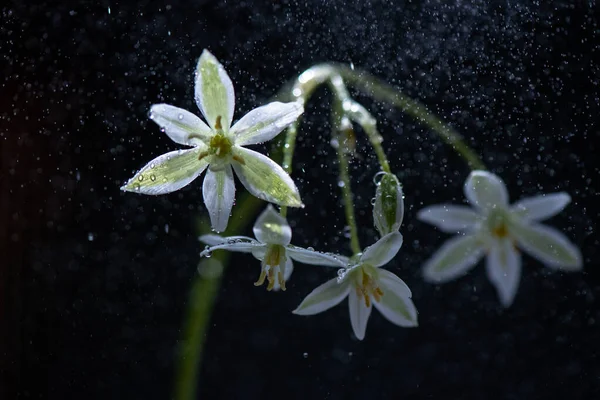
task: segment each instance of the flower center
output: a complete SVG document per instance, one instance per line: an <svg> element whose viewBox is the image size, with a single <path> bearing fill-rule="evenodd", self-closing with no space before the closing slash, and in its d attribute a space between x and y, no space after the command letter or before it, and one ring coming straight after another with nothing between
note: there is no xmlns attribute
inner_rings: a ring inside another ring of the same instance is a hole
<svg viewBox="0 0 600 400"><path fill-rule="evenodd" d="M488 228L490 232L495 238L502 239L508 237L509 233L507 226L508 219L506 213L500 210L492 210L488 216Z"/></svg>
<svg viewBox="0 0 600 400"><path fill-rule="evenodd" d="M262 269L258 281L253 284L256 286L264 285L265 279L268 280L267 290L269 291L273 290L276 281L284 292L286 290L285 283L285 263L287 259L285 253L284 246L272 244L267 246L267 249L262 264Z"/></svg>
<svg viewBox="0 0 600 400"><path fill-rule="evenodd" d="M379 287L375 278L376 273L375 268L369 265L363 265L357 273L355 287L358 296L364 299L365 304L368 309L372 305L371 296L379 303L384 293Z"/></svg>
<svg viewBox="0 0 600 400"><path fill-rule="evenodd" d="M229 139L222 133L216 133L210 140L210 152L218 157L223 158L230 154L233 145L230 139Z"/></svg>

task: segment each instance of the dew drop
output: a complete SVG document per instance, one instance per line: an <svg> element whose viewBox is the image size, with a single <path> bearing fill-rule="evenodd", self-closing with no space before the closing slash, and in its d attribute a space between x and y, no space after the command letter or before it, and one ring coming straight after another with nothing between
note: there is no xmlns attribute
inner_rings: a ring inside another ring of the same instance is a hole
<svg viewBox="0 0 600 400"><path fill-rule="evenodd" d="M339 180L338 183L338 187L342 188L345 187L345 183L341 180Z"/></svg>
<svg viewBox="0 0 600 400"><path fill-rule="evenodd" d="M345 226L343 230L343 234L345 238L350 238L351 236L351 230L349 226Z"/></svg>
<svg viewBox="0 0 600 400"><path fill-rule="evenodd" d="M151 181L155 181L156 180L156 176L155 175L151 175L150 178Z"/></svg>
<svg viewBox="0 0 600 400"><path fill-rule="evenodd" d="M311 251L315 251L316 250L312 247L307 247L307 250Z"/></svg>
<svg viewBox="0 0 600 400"><path fill-rule="evenodd" d="M88 241L92 242L93 240L94 242L95 237L93 233L89 232L91 233L88 233Z"/></svg>
<svg viewBox="0 0 600 400"><path fill-rule="evenodd" d="M372 205L374 206L376 202L376 198L374 196L373 199L372 197L370 201L371 205Z"/></svg>
<svg viewBox="0 0 600 400"><path fill-rule="evenodd" d="M178 114L178 118L179 120L183 120L184 117L183 114Z"/></svg>
<svg viewBox="0 0 600 400"><path fill-rule="evenodd" d="M373 181L378 187L381 181L381 180L386 173L387 172L381 171L374 175Z"/></svg>
<svg viewBox="0 0 600 400"><path fill-rule="evenodd" d="M143 175L139 175L138 178L138 179L140 182L144 180L144 176Z"/></svg>

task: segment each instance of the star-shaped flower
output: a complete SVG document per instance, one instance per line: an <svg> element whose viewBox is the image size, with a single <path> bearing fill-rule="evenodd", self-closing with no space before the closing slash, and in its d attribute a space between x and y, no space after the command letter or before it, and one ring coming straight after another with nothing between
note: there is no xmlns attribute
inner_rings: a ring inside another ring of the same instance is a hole
<svg viewBox="0 0 600 400"><path fill-rule="evenodd" d="M580 270L582 266L581 251L556 229L537 223L559 213L571 200L569 195L563 192L541 195L523 199L510 206L506 186L498 176L485 171L473 171L469 176L464 187L465 195L473 207L450 205L429 206L418 213L419 220L433 224L444 232L461 233L461 235L447 241L424 266L424 275L426 280L437 283L449 281L464 274L475 265L487 253L486 271L489 279L495 286L502 304L506 307L511 305L516 294L521 274L521 256L517 246L549 267L566 271Z"/></svg>
<svg viewBox="0 0 600 400"><path fill-rule="evenodd" d="M346 267L338 271L338 278L330 280L312 291L293 312L299 315L313 315L324 311L338 304L348 296L348 300L351 324L356 337L361 340L365 337L367 323L373 306L379 310L387 320L401 327L414 327L418 326L416 309L411 299L412 294L407 285L396 275L379 267L386 264L395 257L401 246L403 241L402 235L398 232L393 232L384 236L373 245L366 248L356 261L340 256L336 258L346 261Z"/></svg>
<svg viewBox="0 0 600 400"><path fill-rule="evenodd" d="M216 250L222 249L237 252L251 253L256 258L261 261L261 274L255 286L262 285L267 278L268 282L267 290L280 289L285 290L285 283L289 278L293 270L293 264L292 260L311 265L344 267L345 263L334 255L290 245L292 233L291 229L285 218L275 211L270 204L257 220L253 228L254 234L258 240L243 236L223 237L216 235L203 235L198 239L209 245L200 255L205 256Z"/></svg>
<svg viewBox="0 0 600 400"><path fill-rule="evenodd" d="M289 175L276 163L266 156L243 147L271 140L303 113L303 106L299 103L286 103L274 102L253 110L232 126L235 99L232 82L223 67L211 53L204 50L199 60L195 76L195 100L208 125L195 115L185 110L166 104L158 104L151 107L150 116L174 142L193 148L166 153L151 161L123 186L122 190L154 195L173 192L189 184L208 168L203 185L203 197L210 216L213 229L219 232L225 230L234 201L235 191L232 168L246 189L255 196L264 200L281 205L295 207L302 207L298 190Z"/></svg>

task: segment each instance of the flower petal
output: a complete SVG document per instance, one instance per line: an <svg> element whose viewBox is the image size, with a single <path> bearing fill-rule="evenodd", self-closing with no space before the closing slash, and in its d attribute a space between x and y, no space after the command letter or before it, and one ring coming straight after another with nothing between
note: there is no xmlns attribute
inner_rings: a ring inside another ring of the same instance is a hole
<svg viewBox="0 0 600 400"><path fill-rule="evenodd" d="M227 165L223 170L214 171L209 167L203 183L203 194L205 205L209 213L212 227L215 231L220 232L224 231L227 227L228 221L235 197L235 186L231 166Z"/></svg>
<svg viewBox="0 0 600 400"><path fill-rule="evenodd" d="M207 144L213 134L211 130L200 118L188 111L183 109L166 104L156 104L151 107L150 114L150 118L163 129L166 134L175 142L183 145L192 146L198 145L199 140Z"/></svg>
<svg viewBox="0 0 600 400"><path fill-rule="evenodd" d="M557 192L559 193L543 194L523 199L512 205L511 209L514 214L526 220L533 221L540 221L551 217L557 214L565 208L570 203L571 199L570 195L565 192Z"/></svg>
<svg viewBox="0 0 600 400"><path fill-rule="evenodd" d="M347 266L346 259L345 257L330 253L325 253L290 245L286 247L289 256L295 260L302 263L311 265L326 266L339 267L343 268Z"/></svg>
<svg viewBox="0 0 600 400"><path fill-rule="evenodd" d="M472 205L480 209L485 210L491 209L497 207L506 207L508 203L508 195L506 187L503 181L496 175L483 170L478 170L470 173L464 186L464 191L467 198Z"/></svg>
<svg viewBox="0 0 600 400"><path fill-rule="evenodd" d="M414 327L418 326L417 315L417 311L410 297L410 290L407 291L408 288L402 280L390 272L382 269L378 272L384 271L394 277L388 276L384 279L380 279L379 282L380 287L383 292L383 296L379 302L375 301L373 304L383 315L387 319L391 322L399 326L406 327Z"/></svg>
<svg viewBox="0 0 600 400"><path fill-rule="evenodd" d="M233 167L238 177L244 186L250 193L259 198L278 205L294 207L303 207L298 190L289 175L276 163L269 158L261 154L251 150L236 146L234 149L234 155L241 159L243 163L233 161Z"/></svg>
<svg viewBox="0 0 600 400"><path fill-rule="evenodd" d="M360 263L366 263L378 267L387 264L391 259L395 257L402 245L403 241L402 235L398 232L392 232L382 237L375 243L365 249L360 259Z"/></svg>
<svg viewBox="0 0 600 400"><path fill-rule="evenodd" d="M394 292L403 297L413 297L410 289L403 280L393 273L382 268L377 270L378 276L377 278L379 283L384 287L390 287L394 289Z"/></svg>
<svg viewBox="0 0 600 400"><path fill-rule="evenodd" d="M288 256L284 266L285 270L283 272L284 276L284 280L287 282L289 279L294 269L293 262ZM276 279L272 290L277 291L281 289L281 287L278 280Z"/></svg>
<svg viewBox="0 0 600 400"><path fill-rule="evenodd" d="M257 219L253 228L254 235L261 243L276 244L286 246L290 243L292 234L291 229L286 219L276 212L272 205L269 204L265 210L260 215Z"/></svg>
<svg viewBox="0 0 600 400"><path fill-rule="evenodd" d="M462 235L450 239L443 244L440 248L425 265L423 270L425 279L430 282L440 283L452 280L464 274L476 264L482 256L484 251L479 239L473 235Z"/></svg>
<svg viewBox="0 0 600 400"><path fill-rule="evenodd" d="M249 237L243 236L232 236L224 237L219 235L213 234L204 234L206 235L201 235L198 239L209 246L213 246L228 243L235 243L237 242L242 243L253 242L259 243L254 239Z"/></svg>
<svg viewBox="0 0 600 400"><path fill-rule="evenodd" d="M504 240L495 241L491 247L487 258L486 267L487 276L495 287L501 302L504 307L508 307L512 304L518 288L521 276L521 257L511 241L506 239Z"/></svg>
<svg viewBox="0 0 600 400"><path fill-rule="evenodd" d="M235 102L235 98L234 89L231 80L223 67L213 55L208 50L204 50L199 60L196 71L195 78L195 99L197 104L208 123L215 131L218 128L217 119L221 117L220 125L222 130L229 130L233 117Z"/></svg>
<svg viewBox="0 0 600 400"><path fill-rule="evenodd" d="M517 240L520 247L531 255L550 267L567 271L574 271L582 269L582 257L579 249L572 243L567 238L564 234L553 228L540 224L533 223L528 225L526 224L518 223L509 225L509 231Z"/></svg>
<svg viewBox="0 0 600 400"><path fill-rule="evenodd" d="M351 324L355 335L359 340L363 340L365 336L368 320L371 313L372 307L367 307L363 298L357 295L356 291L351 290L349 294L349 309Z"/></svg>
<svg viewBox="0 0 600 400"><path fill-rule="evenodd" d="M200 146L193 149L185 150L179 150L167 153L160 156L151 161L138 172L121 188L121 190L135 192L152 195L166 194L177 190L189 184L201 174L206 168L208 164L207 158L198 161L198 157L205 147Z"/></svg>
<svg viewBox="0 0 600 400"><path fill-rule="evenodd" d="M470 231L474 230L478 226L481 216L470 208L465 206L447 205L434 205L420 210L417 214L417 218L422 221L438 227L441 231L451 233Z"/></svg>
<svg viewBox="0 0 600 400"><path fill-rule="evenodd" d="M228 240L223 243L210 246L200 253L201 256L209 256L213 252L217 250L226 250L235 252L250 253L254 255L255 251L259 251L265 248L265 245L255 240L250 238L238 239L234 239L230 238L223 238ZM206 244L214 240L216 235L204 235L200 237L200 241L205 241ZM205 237L210 236L212 237Z"/></svg>
<svg viewBox="0 0 600 400"><path fill-rule="evenodd" d="M349 282L338 283L336 279L332 279L314 289L293 312L294 314L303 315L313 315L329 309L340 303L349 294L351 286L350 286Z"/></svg>
<svg viewBox="0 0 600 400"><path fill-rule="evenodd" d="M257 108L248 113L231 128L231 132L236 135L235 144L242 146L262 143L270 140L277 136L280 132L299 117L303 112L303 106L297 102L287 103L273 102Z"/></svg>

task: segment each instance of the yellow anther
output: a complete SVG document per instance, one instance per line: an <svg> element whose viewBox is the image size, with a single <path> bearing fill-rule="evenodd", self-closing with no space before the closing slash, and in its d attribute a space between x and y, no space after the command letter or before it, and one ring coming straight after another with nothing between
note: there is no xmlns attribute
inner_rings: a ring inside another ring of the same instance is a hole
<svg viewBox="0 0 600 400"><path fill-rule="evenodd" d="M275 282L275 272L274 268L269 268L269 270L267 276L268 281L267 290L270 291L274 288Z"/></svg>
<svg viewBox="0 0 600 400"><path fill-rule="evenodd" d="M223 118L219 115L220 116L217 116L215 124L214 129L218 131L222 130L221 119Z"/></svg>
<svg viewBox="0 0 600 400"><path fill-rule="evenodd" d="M496 237L501 238L508 236L508 231L505 224L501 223L503 224L501 224L494 228L492 232Z"/></svg>
<svg viewBox="0 0 600 400"><path fill-rule="evenodd" d="M383 295L383 291L376 284L376 280L368 273L362 268L361 269L362 275L358 284L356 288L358 296L364 298L365 305L368 309L372 304L371 295L376 302L380 302Z"/></svg>
<svg viewBox="0 0 600 400"><path fill-rule="evenodd" d="M244 159L237 155L235 155L231 158L239 163L243 165L245 165L245 163Z"/></svg>
<svg viewBox="0 0 600 400"><path fill-rule="evenodd" d="M201 152L198 157L198 159L199 161L206 157L210 155L210 153L208 152Z"/></svg>

